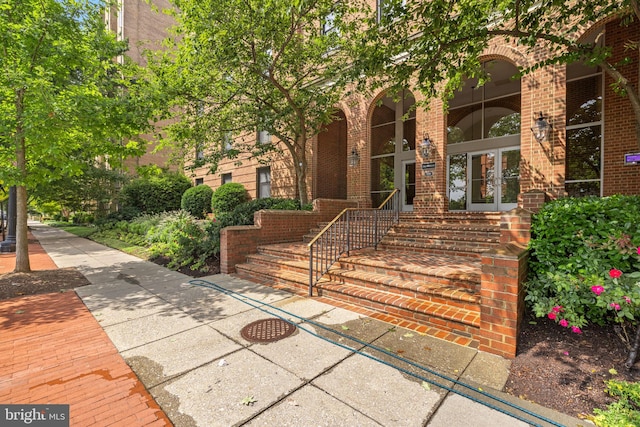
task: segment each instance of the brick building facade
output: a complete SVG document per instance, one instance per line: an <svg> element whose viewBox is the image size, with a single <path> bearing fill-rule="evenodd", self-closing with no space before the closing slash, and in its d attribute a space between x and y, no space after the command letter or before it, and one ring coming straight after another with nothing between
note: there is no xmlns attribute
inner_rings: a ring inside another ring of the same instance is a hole
<svg viewBox="0 0 640 427"><path fill-rule="evenodd" d="M117 0L105 13L105 25L116 34L119 40L129 40L129 51L125 54L139 65L145 65L146 61L143 54L144 49L156 50L161 48L161 43L167 34L167 30L174 22L169 15L157 12L171 7L169 0L153 0L149 3L142 0ZM157 165L163 167L168 166L171 154L170 150L154 150L157 146L154 135L142 135L143 139L149 141L145 154L140 156L126 159L123 167L129 172L134 173L136 167L146 165Z"/></svg>
<svg viewBox="0 0 640 427"><path fill-rule="evenodd" d="M338 119L312 140L308 148L311 155L308 188L312 198L348 199L362 207L375 206L394 188L402 189L403 210L423 214L453 211L507 211L517 207L535 207L536 200L567 196L627 194L640 193L640 165L624 165L624 154L640 152L635 133L635 120L629 99L613 92L611 79L599 69L578 64L548 66L514 80L518 67L530 67L538 62L545 52L528 53L521 47L496 39L481 57L492 80L478 88L475 81L468 81L450 102L448 113L443 113L441 100L431 100L429 109L411 107L421 94L407 90L401 100L382 91L372 96L354 95L339 105ZM295 180L287 156L273 155L263 163L247 158L220 163L217 173L210 176L204 168L194 171L194 181L216 188L229 180L243 184L252 196L296 197ZM592 40L604 31L604 43L612 48L616 58L622 57L626 40L637 40L640 25L625 27L614 21L587 30L583 38ZM540 114L552 125L548 137L538 143L531 130ZM428 136L431 147L428 157L424 157L422 146ZM357 164L350 166L350 159L355 152L358 158ZM638 69L636 59L626 69ZM637 79L637 72L624 73ZM261 186L270 190L258 194ZM256 142L262 133L256 131Z"/></svg>

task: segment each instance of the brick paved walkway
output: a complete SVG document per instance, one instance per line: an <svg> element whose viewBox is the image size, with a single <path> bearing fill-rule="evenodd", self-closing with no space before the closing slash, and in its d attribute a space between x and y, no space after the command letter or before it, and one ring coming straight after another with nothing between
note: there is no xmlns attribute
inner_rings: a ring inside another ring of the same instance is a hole
<svg viewBox="0 0 640 427"><path fill-rule="evenodd" d="M119 354L105 333L74 292L67 292L10 299L0 303L0 402L7 404L69 404L71 426L161 426L172 425Z"/></svg>
<svg viewBox="0 0 640 427"><path fill-rule="evenodd" d="M56 265L29 231L28 235L29 241L29 256L30 266L32 270L42 270L57 269ZM15 267L15 253L0 253L0 274L8 273L13 271ZM0 233L0 239L2 237Z"/></svg>
<svg viewBox="0 0 640 427"><path fill-rule="evenodd" d="M119 354L106 334L74 291L30 296L0 301L0 404L70 404L70 425L75 427L94 426L168 426L172 424ZM32 270L57 269L56 265L32 236L30 236L29 251ZM1 254L0 259L0 275L14 270L16 254Z"/></svg>

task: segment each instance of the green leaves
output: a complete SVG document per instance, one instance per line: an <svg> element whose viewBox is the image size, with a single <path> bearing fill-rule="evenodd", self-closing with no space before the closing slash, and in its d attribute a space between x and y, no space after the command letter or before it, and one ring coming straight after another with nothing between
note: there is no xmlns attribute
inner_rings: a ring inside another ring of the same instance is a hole
<svg viewBox="0 0 640 427"><path fill-rule="evenodd" d="M307 141L322 130L324 125L332 121L334 109L343 97L348 81L344 72L345 64L350 63L358 40L356 24L346 17L361 5L361 1L339 2L332 0L309 1L271 0L222 0L218 1L180 0L175 2L182 12L177 14L177 49L173 54L158 55L150 63L157 79L156 84L169 92L168 101L159 116L174 116L175 122L168 127L168 142L188 152L197 149L205 152L204 162L212 170L216 170L218 163L231 157L241 160L248 158L269 159L268 155L278 150L288 154L300 180L296 180L301 200L307 202L307 186L304 180L307 162ZM266 130L282 143L277 145L256 144L255 134ZM324 33L321 25L330 17L334 32Z"/></svg>
<svg viewBox="0 0 640 427"><path fill-rule="evenodd" d="M101 10L102 5L87 1L25 0L5 0L0 9L0 48L3 53L0 63L0 147L0 179L8 183L26 184L31 188L36 185L61 176L68 176L81 171L80 163L86 158L107 155L114 159L140 152L138 147L128 147L120 144L121 138L131 137L149 128L149 109L142 92L142 85L133 83L140 70L132 64L121 64L113 60L126 49L126 44L116 40L115 35L105 31ZM16 150L22 151L24 145L25 163L16 161ZM46 177L39 173L44 167L48 170ZM81 157L71 154L82 150Z"/></svg>
<svg viewBox="0 0 640 427"><path fill-rule="evenodd" d="M612 196L603 198L562 199L546 204L540 212L534 216L530 246L532 256L530 264L531 272L525 299L538 317L547 317L566 320L570 326L582 327L590 323L604 324L611 321L636 323L640 309L640 255L637 250L640 245L640 196ZM562 307L561 311L553 313L553 307Z"/></svg>

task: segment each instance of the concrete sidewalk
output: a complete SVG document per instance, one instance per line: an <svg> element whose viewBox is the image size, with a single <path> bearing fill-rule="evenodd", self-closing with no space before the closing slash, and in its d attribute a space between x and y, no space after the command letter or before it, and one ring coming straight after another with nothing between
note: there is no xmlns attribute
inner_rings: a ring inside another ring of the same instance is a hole
<svg viewBox="0 0 640 427"><path fill-rule="evenodd" d="M307 298L303 298L226 275L214 275L195 282L189 277L54 228L31 222L32 232L58 267L77 267L93 285L77 288L78 294L126 361L176 426L228 426L232 425L285 426L327 425L334 426L466 426L587 425L583 422L501 393L508 375L509 361L492 355L403 329ZM285 317L298 325L297 331L287 338L266 344L250 343L239 332L252 321L275 316ZM551 422L538 419L532 415L541 415ZM527 410L507 406L511 402Z"/></svg>

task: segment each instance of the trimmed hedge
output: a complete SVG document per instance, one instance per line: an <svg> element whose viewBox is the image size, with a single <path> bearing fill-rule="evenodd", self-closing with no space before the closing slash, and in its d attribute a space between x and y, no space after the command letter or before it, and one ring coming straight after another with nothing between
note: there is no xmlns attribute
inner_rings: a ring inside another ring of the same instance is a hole
<svg viewBox="0 0 640 427"><path fill-rule="evenodd" d="M614 267L627 272L631 266L632 249L640 244L640 196L611 196L602 198L595 197L559 199L545 204L542 210L533 217L532 226L532 238L530 245L533 257L530 267L535 276L550 269L574 273L587 272L599 273ZM595 251L602 264L594 266L592 256L585 256Z"/></svg>
<svg viewBox="0 0 640 427"><path fill-rule="evenodd" d="M242 184L230 182L222 185L212 194L211 205L213 211L217 216L222 213L226 212L230 212L239 205L249 200L249 196L245 188Z"/></svg>
<svg viewBox="0 0 640 427"><path fill-rule="evenodd" d="M122 206L127 209L135 209L141 213L152 214L169 211L175 211L180 209L182 196L187 189L191 188L191 183L188 178L178 173L169 172L158 176L153 176L146 178L138 178L131 181L122 188L119 198Z"/></svg>
<svg viewBox="0 0 640 427"><path fill-rule="evenodd" d="M212 207L211 209L213 191L209 186L203 185L198 185L198 186L187 189L182 196L181 203L181 208L197 218L201 219L205 218L207 214L212 212Z"/></svg>
<svg viewBox="0 0 640 427"><path fill-rule="evenodd" d="M536 316L565 320L564 325L580 328L590 323L604 324L610 321L609 307L601 302L620 293L629 298L620 280L609 284L611 268L620 271L625 278L634 271L640 243L640 196L613 196L603 198L568 198L547 203L540 212L533 217L532 226L530 273L525 299ZM601 290L596 294L594 289L604 289L603 285L610 288L606 295L600 296ZM625 310L620 310L615 314L624 315Z"/></svg>

